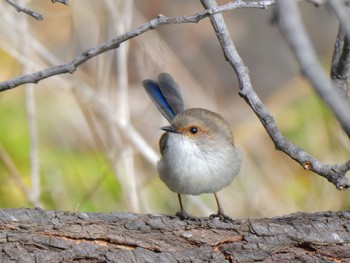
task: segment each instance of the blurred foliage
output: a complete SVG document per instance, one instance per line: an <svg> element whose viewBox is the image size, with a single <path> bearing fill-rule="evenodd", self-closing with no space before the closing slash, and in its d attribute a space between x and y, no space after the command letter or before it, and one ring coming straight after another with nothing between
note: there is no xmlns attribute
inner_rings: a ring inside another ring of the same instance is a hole
<svg viewBox="0 0 350 263"><path fill-rule="evenodd" d="M92 149L82 151L78 148L66 147L58 141L55 144L47 130L41 128L39 122L40 140L40 164L42 179L42 202L45 208L69 210L81 209L91 211L108 211L113 207L118 208L118 204L121 200L121 189L112 172L108 164L100 153ZM2 94L0 106L0 133L1 143L4 148L13 161L16 168L22 177L28 187L30 187L29 146L29 141L28 128L24 104L23 90L19 89ZM4 165L0 163L1 184L0 193L0 203L2 207L14 207L27 206L28 204L24 196L19 191L18 187L11 178L11 175Z"/></svg>

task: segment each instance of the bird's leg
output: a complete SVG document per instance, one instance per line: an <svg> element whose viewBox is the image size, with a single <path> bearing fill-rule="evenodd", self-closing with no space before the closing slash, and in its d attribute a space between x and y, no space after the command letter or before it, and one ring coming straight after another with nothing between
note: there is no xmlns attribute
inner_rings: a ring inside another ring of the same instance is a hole
<svg viewBox="0 0 350 263"><path fill-rule="evenodd" d="M182 220L186 220L190 218L190 217L186 211L185 210L182 203L181 195L179 194L178 193L178 198L180 206L180 212L177 212L176 215L177 216Z"/></svg>
<svg viewBox="0 0 350 263"><path fill-rule="evenodd" d="M232 221L232 218L228 217L230 216L225 215L225 214L220 204L218 197L216 193L214 193L214 196L217 204L218 210L217 214L214 214L210 215L210 218L214 218L218 217L221 221Z"/></svg>
<svg viewBox="0 0 350 263"><path fill-rule="evenodd" d="M181 195L179 194L178 193L178 198L180 206L180 212L177 212L176 215L178 217L182 220L186 220L201 221L199 218L190 216L185 210L182 203Z"/></svg>

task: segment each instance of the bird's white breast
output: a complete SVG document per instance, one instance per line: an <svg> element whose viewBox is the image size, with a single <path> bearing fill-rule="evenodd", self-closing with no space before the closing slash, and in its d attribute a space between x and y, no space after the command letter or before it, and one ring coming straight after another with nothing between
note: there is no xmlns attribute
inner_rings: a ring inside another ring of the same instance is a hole
<svg viewBox="0 0 350 263"><path fill-rule="evenodd" d="M227 186L231 183L234 177L238 174L241 164L242 157L240 151L232 145L221 146L219 142L214 148L204 145L197 146L193 139L183 135L177 134L169 134L166 151L165 149L162 159L158 162L157 167L161 180L173 191L182 194L189 194L196 195L204 193L214 193Z"/></svg>

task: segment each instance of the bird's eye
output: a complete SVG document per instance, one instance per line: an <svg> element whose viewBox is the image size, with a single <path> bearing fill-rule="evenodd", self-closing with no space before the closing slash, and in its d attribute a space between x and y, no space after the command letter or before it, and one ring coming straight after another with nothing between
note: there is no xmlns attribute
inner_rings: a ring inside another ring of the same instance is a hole
<svg viewBox="0 0 350 263"><path fill-rule="evenodd" d="M196 134L198 132L198 128L193 126L194 127L190 127L190 131L192 134Z"/></svg>

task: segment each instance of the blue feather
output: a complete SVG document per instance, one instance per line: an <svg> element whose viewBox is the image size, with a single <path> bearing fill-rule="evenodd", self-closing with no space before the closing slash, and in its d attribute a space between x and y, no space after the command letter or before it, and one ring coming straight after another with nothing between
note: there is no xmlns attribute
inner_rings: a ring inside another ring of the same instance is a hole
<svg viewBox="0 0 350 263"><path fill-rule="evenodd" d="M144 80L142 83L147 93L151 99L158 109L166 119L170 122L174 118L176 114L167 101L160 88L157 81L152 80Z"/></svg>

